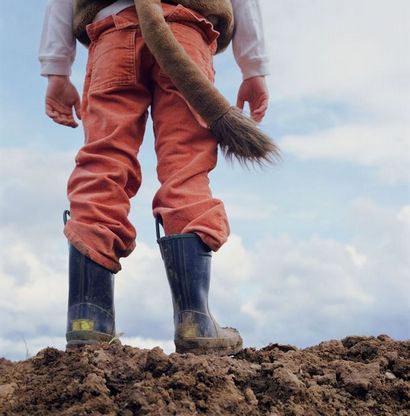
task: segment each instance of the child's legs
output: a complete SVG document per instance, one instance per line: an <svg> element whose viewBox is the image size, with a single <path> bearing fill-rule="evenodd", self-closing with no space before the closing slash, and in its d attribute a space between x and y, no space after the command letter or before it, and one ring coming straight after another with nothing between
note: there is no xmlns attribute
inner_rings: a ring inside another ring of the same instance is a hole
<svg viewBox="0 0 410 416"><path fill-rule="evenodd" d="M153 204L154 215L162 218L166 235L193 232L197 233L211 249L218 250L228 237L229 227L222 201L213 198L209 186L208 173L215 167L217 160L217 143L210 130L200 124L199 118L188 105L167 76L157 67L154 71L155 91L153 96L152 111L156 141L156 150L158 161L157 172L161 186L154 199ZM200 32L192 27L172 22L171 27L176 37L191 57L209 77L213 81L212 48L204 39Z"/></svg>
<svg viewBox="0 0 410 416"><path fill-rule="evenodd" d="M152 59L142 59L142 55L147 54L141 37L132 26L117 31L113 22L112 27L104 30L90 47L90 55L83 101L83 122L85 133L85 144L76 157L76 166L68 182L68 196L70 203L71 218L65 228L65 233L70 242L82 253L96 262L114 272L120 270L119 258L127 255L134 249L136 232L127 217L130 207L129 199L138 191L141 181L140 167L136 156L143 137L147 115L147 109L151 101L151 95L145 86L146 82L144 73L148 72L143 66L152 63ZM128 24L119 17L116 17L123 27ZM95 24L97 28L103 25L103 21Z"/></svg>

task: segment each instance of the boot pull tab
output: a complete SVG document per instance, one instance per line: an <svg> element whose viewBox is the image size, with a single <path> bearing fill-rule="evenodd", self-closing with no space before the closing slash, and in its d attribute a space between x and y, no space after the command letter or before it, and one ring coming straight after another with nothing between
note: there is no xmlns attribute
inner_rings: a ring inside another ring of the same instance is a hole
<svg viewBox="0 0 410 416"><path fill-rule="evenodd" d="M156 216L155 219L156 235L158 244L161 237L160 228L160 224L163 228L163 222L161 217L160 216Z"/></svg>
<svg viewBox="0 0 410 416"><path fill-rule="evenodd" d="M163 250L163 247L161 243L161 239L162 239L160 231L160 224L163 228L163 224L162 219L160 216L156 216L155 219L156 232L157 242L159 244L161 256L164 261L165 261Z"/></svg>
<svg viewBox="0 0 410 416"><path fill-rule="evenodd" d="M68 221L68 217L70 216L70 211L68 210L64 210L63 213L63 221L64 225L66 225Z"/></svg>

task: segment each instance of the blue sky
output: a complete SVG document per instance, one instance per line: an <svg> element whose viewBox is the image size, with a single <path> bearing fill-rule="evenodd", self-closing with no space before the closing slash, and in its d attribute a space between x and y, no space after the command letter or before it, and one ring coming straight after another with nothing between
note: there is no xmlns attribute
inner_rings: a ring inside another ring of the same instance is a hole
<svg viewBox="0 0 410 416"><path fill-rule="evenodd" d="M339 1L261 0L268 48L271 59L271 74L268 80L271 96L269 111L261 127L277 140L283 152L283 161L275 167L262 170L245 170L222 160L210 177L214 194L225 201L232 228L231 240L214 257L211 303L214 313L223 324L236 325L242 332L246 345L261 346L271 342L291 343L303 347L330 338L338 338L352 334L387 334L400 339L409 338L410 286L410 121L410 38L407 26L410 15L410 4L405 0ZM16 359L24 358L27 348L31 354L48 345L64 348L66 293L66 242L62 234L61 212L66 208L65 184L73 166L73 159L83 139L81 129L69 129L52 123L44 114L43 104L46 81L40 77L37 54L45 1L18 3L5 0L0 21L1 41L0 119L1 123L0 254L0 356ZM152 133L149 126L139 158L143 169L143 187L133 202L131 217L139 232L137 249L124 263L116 283L118 326L126 342L139 346L161 345L166 351L172 351L172 331L170 295L154 236L154 226L150 210L151 199L157 187ZM217 85L233 103L242 77L229 51L216 59ZM71 78L80 90L87 51L80 46Z"/></svg>

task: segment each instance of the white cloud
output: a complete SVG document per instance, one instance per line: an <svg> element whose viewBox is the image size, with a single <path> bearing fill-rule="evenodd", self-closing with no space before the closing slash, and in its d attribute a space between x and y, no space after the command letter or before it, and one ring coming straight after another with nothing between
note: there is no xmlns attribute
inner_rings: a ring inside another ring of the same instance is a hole
<svg viewBox="0 0 410 416"><path fill-rule="evenodd" d="M277 109L286 104L289 112L287 122L290 126L293 122L300 132L300 108L304 106L306 115L310 114L310 103L320 103L323 110L322 116L315 113L315 125L320 125L320 120L329 118L324 109L334 107L344 109L339 112L336 108L331 128L321 131L288 136L280 143L284 149L302 158L314 158L346 160L360 165L379 169L384 177L391 180L410 180L407 167L410 153L410 83L408 75L410 71L410 35L408 29L408 22L410 18L410 3L405 0L390 2L379 0L345 1L341 2L322 0L303 2L297 0L275 1L262 0L269 50L272 62L272 75L269 79L272 99ZM271 121L275 124L275 113Z"/></svg>
<svg viewBox="0 0 410 416"><path fill-rule="evenodd" d="M136 337L130 337L132 338L125 337L121 337L121 342L124 344L139 348L151 349L158 346L163 349L164 352L168 354L175 352L175 348L173 340L167 339L155 339Z"/></svg>
<svg viewBox="0 0 410 416"><path fill-rule="evenodd" d="M315 96L338 98L342 97L347 100L353 102L359 97L363 102L372 103L374 97L385 97L392 87L403 94L402 87L409 87L408 74L410 59L407 53L409 38L407 27L410 14L410 4L405 0L396 0L387 4L384 0L363 0L359 2L352 0L341 2L321 0L301 3L297 0L275 1L261 0L268 45L272 61L272 75L271 79L273 96L280 98Z"/></svg>
<svg viewBox="0 0 410 416"><path fill-rule="evenodd" d="M65 337L43 336L38 337L34 336L26 337L22 335L21 337L17 337L12 339L8 338L0 337L0 356L3 357L14 360L23 360L32 357L40 350L48 346L60 349L64 349L66 344Z"/></svg>
<svg viewBox="0 0 410 416"><path fill-rule="evenodd" d="M336 127L311 134L285 136L280 143L283 150L296 155L303 159L313 158L326 160L347 161L363 166L377 168L384 179L390 181L405 179L410 181L410 173L408 167L410 163L410 135L405 135L405 127L386 125L366 125L355 124Z"/></svg>
<svg viewBox="0 0 410 416"><path fill-rule="evenodd" d="M70 152L51 152L41 149L18 148L14 149L0 149L0 174L3 179L0 185L0 213L3 224L7 224L14 227L23 233L36 229L37 235L46 235L45 229L58 220L58 224L62 224L62 211L67 207L66 196L66 181L74 165L74 154ZM39 224L44 227L43 231L36 228ZM38 239L40 246L42 239Z"/></svg>
<svg viewBox="0 0 410 416"><path fill-rule="evenodd" d="M252 222L257 221L266 221L270 219L275 212L277 207L273 205L264 205L264 196L254 194L235 192L237 193L227 192L222 192L221 195L228 215L230 219L242 221L248 221ZM254 208L257 206L264 206L263 210Z"/></svg>
<svg viewBox="0 0 410 416"><path fill-rule="evenodd" d="M364 266L367 261L367 257L363 254L359 253L355 247L351 245L346 245L346 250L351 257L352 260L356 267L360 269Z"/></svg>
<svg viewBox="0 0 410 416"><path fill-rule="evenodd" d="M397 215L397 219L401 222L405 224L410 227L410 205L407 205L400 210Z"/></svg>
<svg viewBox="0 0 410 416"><path fill-rule="evenodd" d="M217 255L214 256L213 267L214 272L223 278L223 283L227 285L234 285L236 282L245 281L252 275L252 261L250 253L244 248L241 237L236 235L232 235L229 240L229 244L224 245L220 250Z"/></svg>

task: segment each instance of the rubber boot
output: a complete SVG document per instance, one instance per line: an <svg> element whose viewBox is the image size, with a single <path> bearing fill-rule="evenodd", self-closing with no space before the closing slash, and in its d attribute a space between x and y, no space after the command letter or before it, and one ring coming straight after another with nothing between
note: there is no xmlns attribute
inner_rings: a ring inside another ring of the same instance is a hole
<svg viewBox="0 0 410 416"><path fill-rule="evenodd" d="M229 355L238 353L242 348L242 340L238 331L232 328L221 328L211 314L208 305L208 296L210 283L211 251L196 234L191 233L168 236L159 238L159 226L157 222L157 236L172 295L174 314L175 335L174 339L177 353L183 353Z"/></svg>
<svg viewBox="0 0 410 416"><path fill-rule="evenodd" d="M66 335L67 347L78 345L90 344L94 344L102 342L112 342L115 338L114 288L114 276L112 272L96 263L79 252L75 247L69 244L69 287L68 308L67 331Z"/></svg>

